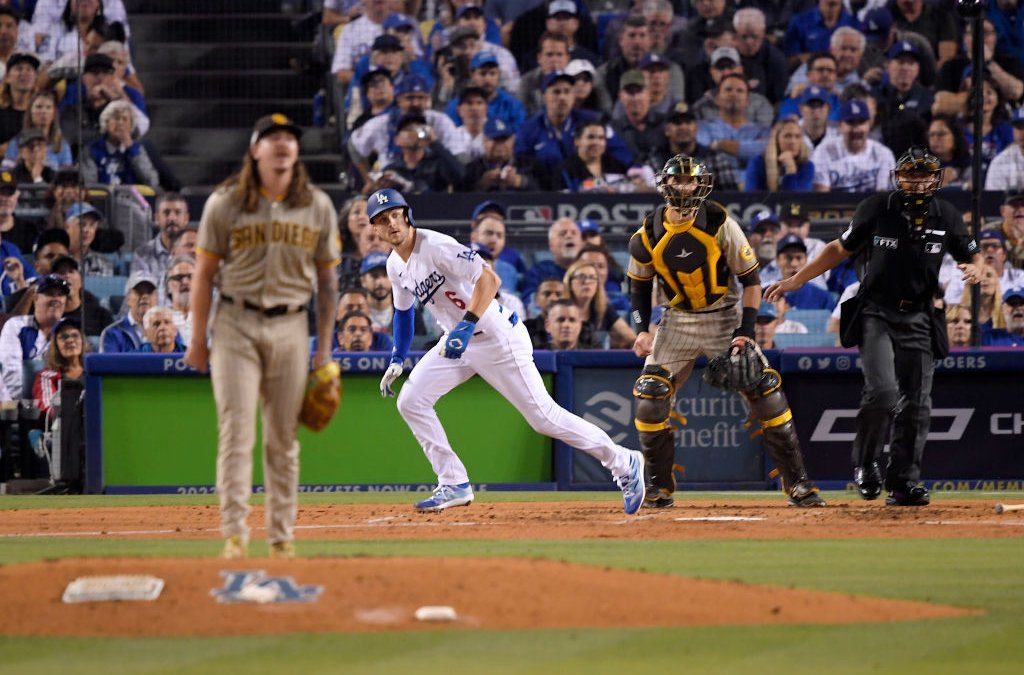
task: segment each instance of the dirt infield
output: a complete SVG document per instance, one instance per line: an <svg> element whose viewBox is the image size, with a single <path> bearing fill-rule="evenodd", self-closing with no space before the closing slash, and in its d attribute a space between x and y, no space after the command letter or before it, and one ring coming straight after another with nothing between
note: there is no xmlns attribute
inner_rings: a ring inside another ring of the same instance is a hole
<svg viewBox="0 0 1024 675"><path fill-rule="evenodd" d="M0 634L106 636L222 635L470 628L501 629L804 623L881 622L964 616L973 610L911 602L668 576L551 561L507 558L358 558L254 559L233 563L212 559L69 559L0 567L0 593L7 609L0 617ZM992 502L946 500L927 508L889 508L879 503L843 502L825 509L794 509L779 501L720 500L680 503L675 507L626 518L616 502L481 503L436 514L418 514L408 505L313 505L300 507L297 543L301 554L302 540L489 539L778 539L970 537L1020 537L1024 526L1024 511L995 515ZM0 521L0 540L41 537L220 539L217 506L7 510ZM63 604L60 597L68 583L82 575L151 574L166 579L166 588L158 601ZM296 587L323 586L315 601L265 604L220 602L214 593L230 584L232 571L259 574L255 581L276 587L278 577L291 577ZM421 605L451 605L460 616L453 624L416 622L412 613ZM253 553L264 552L261 507L252 513Z"/></svg>
<svg viewBox="0 0 1024 675"><path fill-rule="evenodd" d="M815 624L878 622L958 617L971 614L972 610L929 604L667 576L550 561L501 558L313 558L290 561L252 560L240 563L203 559L99 559L40 562L0 568L0 596L8 599L0 621L0 634L98 636L198 636L434 629L441 628L526 629L586 627L659 627L693 625L738 625L803 623L811 616ZM233 570L288 576L299 586L320 585L324 589L315 602L280 604L221 604L210 593L226 584L220 572ZM63 604L60 597L66 584L82 575L151 574L166 579L166 589L155 602L115 602ZM414 619L415 608L426 605L454 606L459 616L454 623L426 623Z"/></svg>
<svg viewBox="0 0 1024 675"><path fill-rule="evenodd" d="M643 512L634 518L623 515L619 502L563 502L493 503L481 502L435 514L415 513L410 505L312 505L300 507L296 538L337 539L577 539L600 538L633 539L777 539L969 537L1018 537L1024 534L1024 510L996 516L993 501L941 501L928 507L887 507L881 502L840 502L823 509L799 509L787 506L784 500L752 501L722 499L684 502L685 494L675 508ZM217 506L116 507L83 509L40 509L4 511L0 523L0 539L27 536L76 536L142 538L219 538ZM260 537L263 513L257 505L249 518L254 540Z"/></svg>

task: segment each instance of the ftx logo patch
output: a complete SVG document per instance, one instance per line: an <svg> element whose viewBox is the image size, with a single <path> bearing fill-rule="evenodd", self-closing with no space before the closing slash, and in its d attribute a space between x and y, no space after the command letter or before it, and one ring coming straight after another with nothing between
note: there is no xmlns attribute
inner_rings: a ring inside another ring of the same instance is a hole
<svg viewBox="0 0 1024 675"><path fill-rule="evenodd" d="M249 601L242 590L254 587L267 592L276 592L275 603L308 603L316 601L323 592L323 586L315 585L297 585L292 577L274 576L265 576L263 569L253 571L220 571L221 576L225 578L224 587L210 590L211 595L217 598L218 602L228 604Z"/></svg>
<svg viewBox="0 0 1024 675"><path fill-rule="evenodd" d="M875 247L890 249L896 249L898 245L898 240L894 238L875 236L874 239L874 243Z"/></svg>

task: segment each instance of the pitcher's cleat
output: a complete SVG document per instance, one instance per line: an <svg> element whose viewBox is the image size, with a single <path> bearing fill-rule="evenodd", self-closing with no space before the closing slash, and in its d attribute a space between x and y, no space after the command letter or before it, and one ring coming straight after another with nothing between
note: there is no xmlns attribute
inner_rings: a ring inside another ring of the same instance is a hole
<svg viewBox="0 0 1024 675"><path fill-rule="evenodd" d="M247 552L248 546L247 542L238 535L233 535L226 539L220 557L229 560L243 559L247 557Z"/></svg>

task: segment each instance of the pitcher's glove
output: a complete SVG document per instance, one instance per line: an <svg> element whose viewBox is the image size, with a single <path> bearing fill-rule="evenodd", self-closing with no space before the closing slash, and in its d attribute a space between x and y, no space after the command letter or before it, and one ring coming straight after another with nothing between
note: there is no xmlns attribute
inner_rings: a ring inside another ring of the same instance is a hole
<svg viewBox="0 0 1024 675"><path fill-rule="evenodd" d="M703 375L704 380L711 385L721 389L742 392L752 391L759 385L764 377L765 370L768 366L767 361L760 349L754 341L743 337L737 337L725 352L710 359Z"/></svg>
<svg viewBox="0 0 1024 675"><path fill-rule="evenodd" d="M315 369L309 374L307 385L299 418L299 422L317 433L327 426L339 407L342 393L340 376L341 372L339 364L333 360Z"/></svg>

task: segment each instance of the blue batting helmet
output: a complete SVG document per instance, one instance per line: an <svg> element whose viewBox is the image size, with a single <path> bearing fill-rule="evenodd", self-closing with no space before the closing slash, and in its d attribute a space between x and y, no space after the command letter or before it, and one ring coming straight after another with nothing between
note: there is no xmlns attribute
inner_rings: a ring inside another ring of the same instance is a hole
<svg viewBox="0 0 1024 675"><path fill-rule="evenodd" d="M385 188L374 192L370 194L367 201L368 217L372 222L376 215L388 210L401 207L406 209L406 215L410 223L413 224L412 210L408 203L400 192L392 188Z"/></svg>

